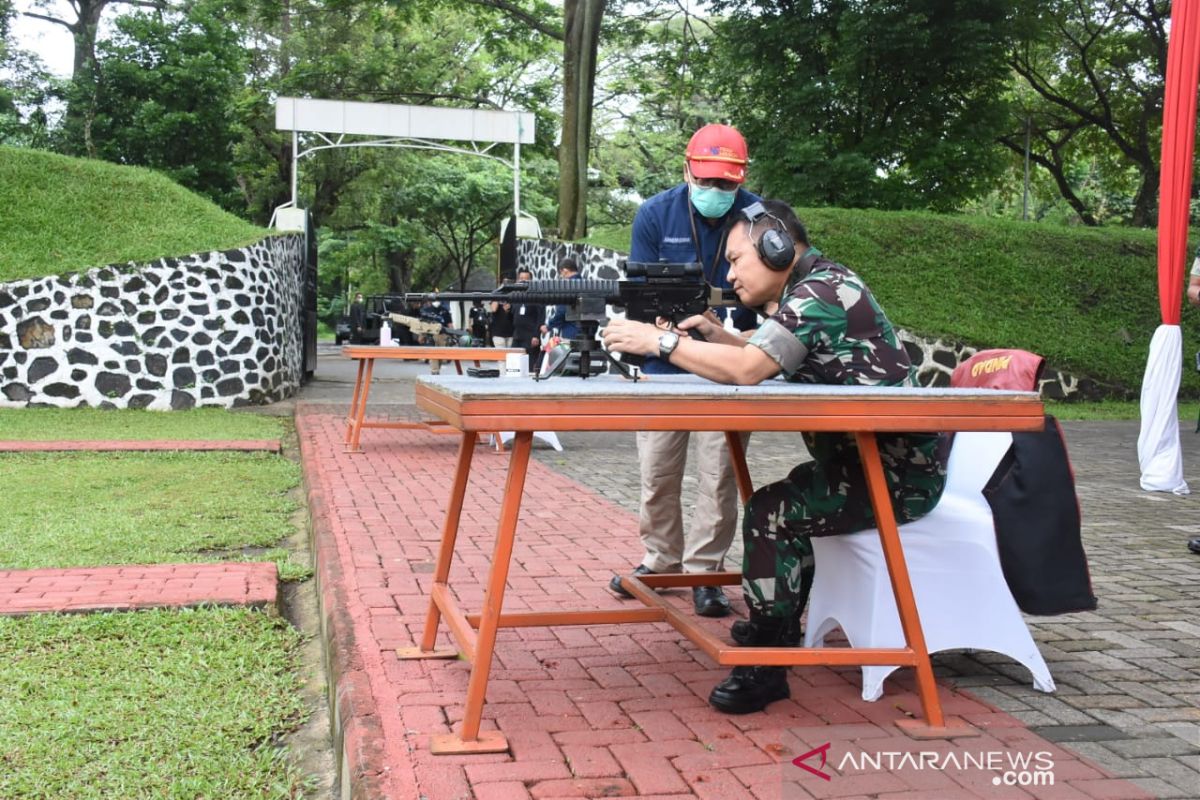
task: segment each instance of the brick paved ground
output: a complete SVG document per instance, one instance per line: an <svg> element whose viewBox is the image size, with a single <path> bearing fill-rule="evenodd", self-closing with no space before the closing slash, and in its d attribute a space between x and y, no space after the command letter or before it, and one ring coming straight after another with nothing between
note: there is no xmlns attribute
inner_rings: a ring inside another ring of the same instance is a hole
<svg viewBox="0 0 1200 800"><path fill-rule="evenodd" d="M57 569L0 570L0 615L23 615L38 612L84 612L125 610L162 607L188 607L207 605L274 607L278 601L278 577L275 563L217 563L213 564L175 564Z"/></svg>
<svg viewBox="0 0 1200 800"><path fill-rule="evenodd" d="M255 451L280 452L281 446L279 440L229 440L219 441L197 440L149 440L145 441L127 440L120 441L106 440L57 440L53 441L0 441L0 452L56 452L79 451L104 452L131 451Z"/></svg>
<svg viewBox="0 0 1200 800"><path fill-rule="evenodd" d="M1183 550L1188 525L1198 522L1196 499L1147 495L1136 488L1135 426L1119 424L1067 426L1079 482L1093 575L1102 605L1099 612L1030 621L1060 689L1053 697L1033 693L1021 668L988 654L939 656L936 663L945 684L944 705L984 731L982 737L923 745L897 735L893 720L918 707L908 679L888 681L884 698L874 704L860 701L858 670L809 668L792 670L793 699L746 718L719 715L704 704L709 688L724 674L668 626L502 630L483 723L503 730L512 744L512 755L432 757L427 734L447 732L459 721L469 666L463 662L398 662L392 654L419 636L456 444L452 438L409 431L364 431L365 456L341 453L343 404L302 407L297 417L312 505L324 609L350 781L366 797L485 798L578 796L735 797L1199 797L1196 596L1200 559ZM530 475L505 608L615 607L620 603L602 587L611 573L636 563L636 469L631 435L567 434L565 454L539 448ZM464 606L479 608L506 459L478 448L452 581ZM921 753L956 754L1044 752L1054 761L1055 787L1021 789L992 786L993 772L977 769L858 768L843 762L849 754ZM796 439L768 452L761 438L750 445L750 467L758 483L786 474ZM827 742L833 781L823 781L792 766L789 759ZM412 397L402 373L372 388L378 401ZM372 414L412 415L413 409L372 404ZM318 399L349 388L334 379ZM1189 442L1189 464L1198 463L1195 442Z"/></svg>

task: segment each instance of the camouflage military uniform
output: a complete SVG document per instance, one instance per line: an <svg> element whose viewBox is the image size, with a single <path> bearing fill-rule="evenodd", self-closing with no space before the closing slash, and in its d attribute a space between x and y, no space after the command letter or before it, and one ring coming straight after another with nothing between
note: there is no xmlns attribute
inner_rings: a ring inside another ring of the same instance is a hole
<svg viewBox="0 0 1200 800"><path fill-rule="evenodd" d="M803 438L814 460L797 466L784 480L759 488L748 501L743 522L744 557L743 587L747 604L759 614L795 620L804 608L814 575L810 537L848 533L873 527L875 522L856 443L850 434L808 433ZM891 324L859 275L817 254L809 273L790 281L778 310L749 340L773 358L789 381L838 385L887 386L915 385L913 367ZM878 434L877 439L897 522L913 521L934 509L944 486L948 440L936 434Z"/></svg>

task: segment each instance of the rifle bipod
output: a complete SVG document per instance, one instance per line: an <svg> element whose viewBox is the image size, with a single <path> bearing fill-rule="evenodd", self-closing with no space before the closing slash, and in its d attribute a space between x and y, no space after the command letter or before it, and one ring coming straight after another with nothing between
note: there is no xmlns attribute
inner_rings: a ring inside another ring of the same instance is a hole
<svg viewBox="0 0 1200 800"><path fill-rule="evenodd" d="M629 366L616 358L601 346L600 342L596 339L599 323L593 320L579 320L580 332L578 337L566 341L557 345L545 354L545 358L550 359L550 367L544 373L540 370L535 376L535 380L544 380L564 373L572 354L578 354L579 375L583 380L592 376L592 363L601 364L600 357L608 361L622 376L635 382L639 380L639 376L630 370Z"/></svg>

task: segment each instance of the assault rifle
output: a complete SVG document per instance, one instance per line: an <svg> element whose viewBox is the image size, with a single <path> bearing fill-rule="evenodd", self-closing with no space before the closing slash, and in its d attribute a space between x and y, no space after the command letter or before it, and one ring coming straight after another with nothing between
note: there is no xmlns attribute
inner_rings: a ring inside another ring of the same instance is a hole
<svg viewBox="0 0 1200 800"><path fill-rule="evenodd" d="M607 321L606 306L623 309L627 318L652 323L662 317L674 324L716 306L735 306L739 303L733 290L713 288L705 281L702 263L624 262L625 280L590 279L564 279L505 282L492 292L413 294L405 294L405 300L482 301L515 304L525 303L568 306L567 321L579 322L580 336L571 340L569 353L578 353L581 377L592 374L592 358L601 354L624 375L637 380L626 365L640 362L639 358L626 355L621 363L601 348L596 336L599 326ZM566 354L546 378L560 371L566 364ZM703 338L694 330L689 332L693 338Z"/></svg>
<svg viewBox="0 0 1200 800"><path fill-rule="evenodd" d="M393 312L389 315L392 322L406 327L415 335L437 335L444 334L451 337L455 340L461 342L465 336L469 340L470 336L469 332L465 330L450 328L439 321L427 320L411 316L399 314Z"/></svg>

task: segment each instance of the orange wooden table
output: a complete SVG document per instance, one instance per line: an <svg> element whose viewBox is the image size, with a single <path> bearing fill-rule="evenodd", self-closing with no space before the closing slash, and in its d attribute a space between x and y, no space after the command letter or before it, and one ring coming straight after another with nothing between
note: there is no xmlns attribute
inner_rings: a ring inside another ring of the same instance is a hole
<svg viewBox="0 0 1200 800"><path fill-rule="evenodd" d="M438 433L449 430L430 427L445 423L377 421L366 421L365 414L375 359L416 361L429 360L447 361L454 364L459 375L463 374L462 362L469 361L478 367L484 362L498 362L502 372L507 354L524 354L524 349L446 347L426 346L347 346L342 349L343 356L359 362L351 405L347 418L347 427L344 441L348 452L361 454L360 441L361 432L364 428L425 429Z"/></svg>
<svg viewBox="0 0 1200 800"><path fill-rule="evenodd" d="M505 752L508 742L499 731L479 731L498 628L668 622L720 665L901 665L915 667L924 718L896 722L916 738L939 738L974 733L965 723L944 720L880 459L875 433L893 431L1033 431L1043 427L1043 406L1035 393L986 390L811 386L773 381L754 387L721 386L692 376L658 376L636 384L615 378L486 381L454 376L427 376L417 380L416 405L462 433L421 645L397 651L400 658L457 658L458 650L435 650L437 630L442 618L472 667L460 732L432 738L432 753ZM739 573L703 573L625 577L622 584L646 606L638 609L503 613L503 600L531 448L532 432L537 429L600 431L678 430L726 432L743 501L752 491L739 431L834 431L851 433L857 440L906 641L903 649L737 647L713 636L653 592L653 588L740 584ZM477 431L516 430L482 611L472 615L461 611L448 583Z"/></svg>

